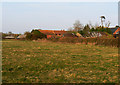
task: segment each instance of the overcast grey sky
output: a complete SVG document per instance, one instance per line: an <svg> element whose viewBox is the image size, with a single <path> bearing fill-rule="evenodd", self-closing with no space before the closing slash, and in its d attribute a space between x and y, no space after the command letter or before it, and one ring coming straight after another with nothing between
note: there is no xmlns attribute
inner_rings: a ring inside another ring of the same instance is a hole
<svg viewBox="0 0 120 85"><path fill-rule="evenodd" d="M118 24L118 3L116 2L4 2L2 6L3 10L2 14L3 22L2 20L3 24L2 30L3 32L7 32L11 31L14 33L23 33L26 31L30 31L35 28L51 30L51 29L58 30L64 29L66 30L70 27L72 27L75 20L80 20L80 22L84 25L88 23L90 20L93 25L96 23L100 24L100 16L103 15L106 17L106 21L110 21L111 22L111 26L114 26Z"/></svg>

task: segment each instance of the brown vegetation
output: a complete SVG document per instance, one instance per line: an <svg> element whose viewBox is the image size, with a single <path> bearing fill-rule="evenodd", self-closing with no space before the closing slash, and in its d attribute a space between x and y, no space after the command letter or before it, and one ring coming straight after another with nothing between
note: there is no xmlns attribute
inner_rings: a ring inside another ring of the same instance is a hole
<svg viewBox="0 0 120 85"><path fill-rule="evenodd" d="M78 44L79 43L86 44L99 45L110 46L114 47L118 47L118 38L71 38L68 37L64 38L60 38L48 39L51 40L54 42L62 42L73 43L77 43Z"/></svg>

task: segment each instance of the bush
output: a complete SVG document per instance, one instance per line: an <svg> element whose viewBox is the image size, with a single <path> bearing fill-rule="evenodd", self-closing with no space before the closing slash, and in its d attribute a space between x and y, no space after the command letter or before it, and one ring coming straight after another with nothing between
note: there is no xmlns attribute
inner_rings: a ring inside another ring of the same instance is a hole
<svg viewBox="0 0 120 85"><path fill-rule="evenodd" d="M112 34L112 30L111 32L110 28L106 28L105 30L107 33Z"/></svg>
<svg viewBox="0 0 120 85"><path fill-rule="evenodd" d="M31 40L32 38L32 34L28 32L27 34L26 32L26 38L27 40Z"/></svg>
<svg viewBox="0 0 120 85"><path fill-rule="evenodd" d="M83 37L84 33L82 30L77 32L80 33Z"/></svg>
<svg viewBox="0 0 120 85"><path fill-rule="evenodd" d="M43 38L47 38L47 36L39 31L37 30L33 30L31 31L32 35L32 40L37 40L38 38L42 39Z"/></svg>
<svg viewBox="0 0 120 85"><path fill-rule="evenodd" d="M47 38L47 36L39 31L37 30L33 30L30 32L25 32L24 34L26 35L26 39L29 40L35 40L40 39Z"/></svg>
<svg viewBox="0 0 120 85"><path fill-rule="evenodd" d="M9 36L7 34L3 33L2 32L1 38L3 39L7 36Z"/></svg>

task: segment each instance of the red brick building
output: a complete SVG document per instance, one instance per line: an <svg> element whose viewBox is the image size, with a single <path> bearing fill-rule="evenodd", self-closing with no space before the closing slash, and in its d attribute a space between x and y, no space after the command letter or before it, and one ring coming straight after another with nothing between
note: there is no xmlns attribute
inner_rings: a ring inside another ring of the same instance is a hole
<svg viewBox="0 0 120 85"><path fill-rule="evenodd" d="M51 38L60 37L64 37L64 34L68 31L60 30L39 30L40 32L48 36L47 37L47 38Z"/></svg>

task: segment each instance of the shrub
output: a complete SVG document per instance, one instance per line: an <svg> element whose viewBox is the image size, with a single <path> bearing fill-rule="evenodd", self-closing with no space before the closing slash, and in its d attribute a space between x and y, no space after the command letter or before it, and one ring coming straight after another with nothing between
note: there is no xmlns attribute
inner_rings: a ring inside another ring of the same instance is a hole
<svg viewBox="0 0 120 85"><path fill-rule="evenodd" d="M57 38L52 39L48 39L53 41L56 42L61 42L74 43L86 43L84 44L92 43L96 45L102 45L107 46L118 47L118 39L116 38L98 38L100 37L96 38L77 38L63 37L65 38L61 38L57 39Z"/></svg>
<svg viewBox="0 0 120 85"><path fill-rule="evenodd" d="M9 36L7 34L3 33L2 32L1 38L3 39L7 36Z"/></svg>
<svg viewBox="0 0 120 85"><path fill-rule="evenodd" d="M84 33L82 30L77 32L80 33L83 37Z"/></svg>
<svg viewBox="0 0 120 85"><path fill-rule="evenodd" d="M37 30L33 30L31 31L32 35L32 40L37 40L38 38L42 39L43 38L47 38L47 36L39 31Z"/></svg>
<svg viewBox="0 0 120 85"><path fill-rule="evenodd" d="M108 28L106 28L105 31L106 32L110 34L112 34L112 31Z"/></svg>
<svg viewBox="0 0 120 85"><path fill-rule="evenodd" d="M31 40L32 39L32 35L29 31L27 34L26 32L26 38L27 40Z"/></svg>

